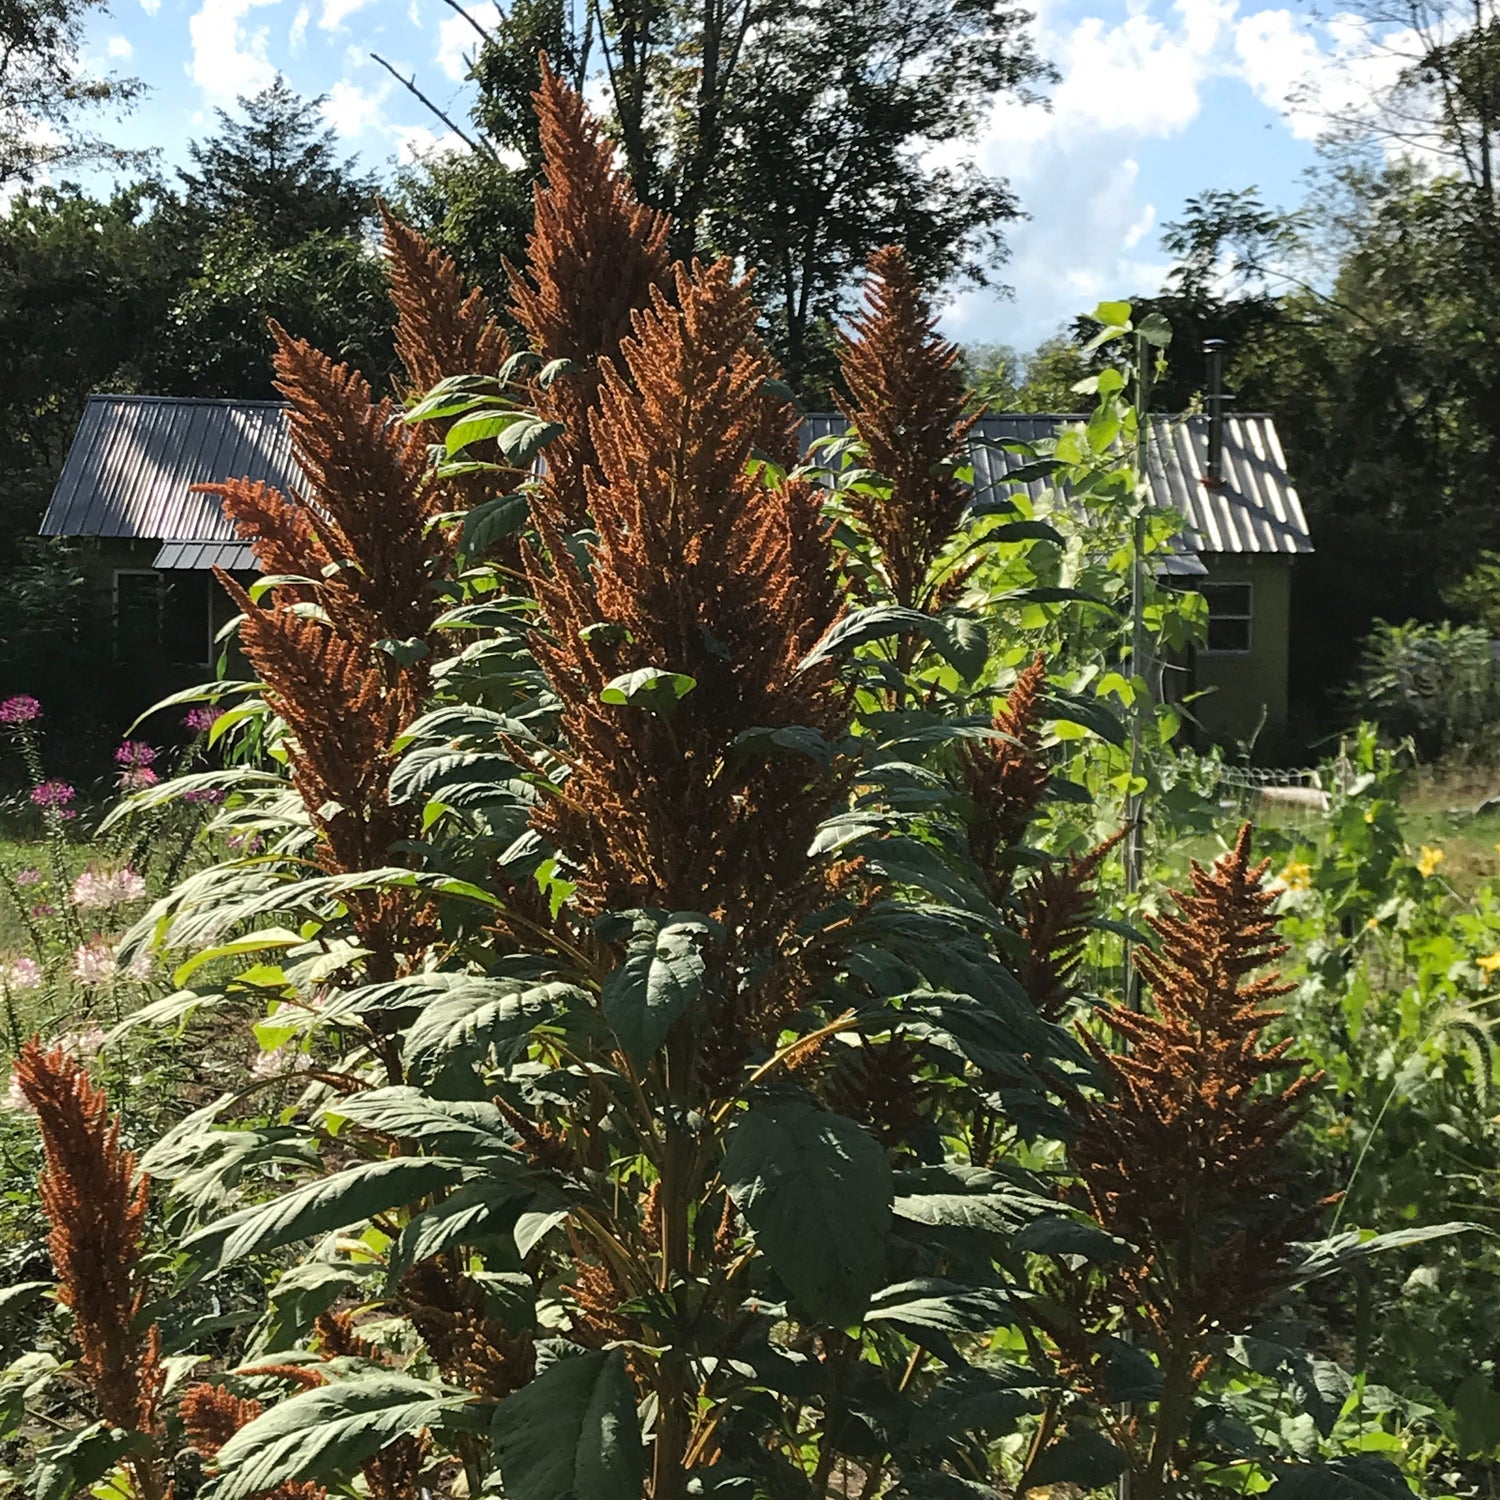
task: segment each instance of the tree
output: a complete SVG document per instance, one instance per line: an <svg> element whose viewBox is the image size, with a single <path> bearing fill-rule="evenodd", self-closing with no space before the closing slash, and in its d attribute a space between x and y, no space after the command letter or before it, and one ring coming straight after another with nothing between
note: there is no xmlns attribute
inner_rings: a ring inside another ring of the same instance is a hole
<svg viewBox="0 0 1500 1500"><path fill-rule="evenodd" d="M1347 50L1339 61L1353 87L1355 101L1326 116L1323 146L1337 156L1365 154L1373 144L1383 156L1443 162L1442 172L1463 177L1492 201L1496 192L1495 153L1500 121L1500 23L1493 0L1359 0L1347 10L1363 24L1365 47ZM1294 96L1304 106L1318 111L1327 84L1303 83ZM1371 87L1371 77L1391 80Z"/></svg>
<svg viewBox="0 0 1500 1500"><path fill-rule="evenodd" d="M466 169L445 158L432 176L438 189L456 191L460 207L452 216L419 191L419 219L456 251L486 217L518 237L524 207L508 165L528 182L536 160L535 125L529 109L540 47L575 84L593 78L602 85L621 152L641 200L672 215L674 254L731 253L758 270L757 292L770 342L792 380L812 399L821 399L835 365L829 327L846 308L854 274L878 245L899 240L930 283L960 277L982 285L1005 260L1003 226L1020 211L1003 180L980 171L971 152L996 93L1027 97L1053 74L1033 49L1029 13L994 0L833 0L762 7L749 0L719 0L706 6L595 4L580 18L561 0L515 6L491 32L476 26L474 121L484 136L477 153L492 160ZM497 208L486 216L479 203L492 195ZM931 166L939 147L949 165Z"/></svg>
<svg viewBox="0 0 1500 1500"><path fill-rule="evenodd" d="M90 72L79 60L87 20L107 10L105 0L0 0L0 186L33 182L42 173L64 169L139 164L143 153L125 151L85 129L82 121L88 114L127 109L144 89L138 80Z"/></svg>
<svg viewBox="0 0 1500 1500"><path fill-rule="evenodd" d="M239 98L242 119L218 109L219 131L214 137L188 146L194 170L179 171L190 214L202 224L216 224L229 217L253 223L266 245L282 250L318 232L352 238L368 225L373 214L375 181L336 154L334 132L317 128L320 99L302 99L281 78L255 96Z"/></svg>
<svg viewBox="0 0 1500 1500"><path fill-rule="evenodd" d="M365 238L375 207L375 181L337 154L333 134L318 128L318 100L302 100L280 78L260 94L239 100L240 119L219 110L219 132L188 147L193 169L179 172L185 194L165 201L162 211L193 250L193 262L168 310L148 373L154 388L180 394L271 397L269 319L320 339L340 359L352 360L378 377L391 367L390 321L379 263Z"/></svg>
<svg viewBox="0 0 1500 1500"><path fill-rule="evenodd" d="M976 346L965 351L965 377L976 398L993 412L1072 413L1085 401L1073 388L1092 372L1079 340L1062 331L1045 340L1025 356L1006 345Z"/></svg>

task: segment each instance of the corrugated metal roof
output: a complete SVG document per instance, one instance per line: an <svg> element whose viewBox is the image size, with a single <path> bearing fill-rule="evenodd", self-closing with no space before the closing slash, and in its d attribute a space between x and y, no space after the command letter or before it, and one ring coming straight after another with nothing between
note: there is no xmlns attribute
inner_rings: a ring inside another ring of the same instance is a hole
<svg viewBox="0 0 1500 1500"><path fill-rule="evenodd" d="M127 396L91 396L40 529L43 535L234 542L234 532L214 496L195 493L192 486L246 476L287 489L300 483L293 461L284 407L277 403Z"/></svg>
<svg viewBox="0 0 1500 1500"><path fill-rule="evenodd" d="M182 544L160 567L207 567L208 547L230 545L232 561L218 563L238 570L254 566L213 496L193 493L193 485L243 477L288 489L302 487L292 454L285 408L278 403L147 397L95 396L90 399L40 531L45 535L139 538ZM1234 415L1226 418L1223 449L1224 485L1212 490L1201 481L1207 462L1207 419L1153 418L1149 446L1150 479L1157 504L1174 506L1189 524L1179 552L1185 569L1193 553L1310 553L1312 541L1271 417ZM1002 446L1009 443L1037 444L1056 437L1063 425L1083 418L1058 415L985 416L975 427L971 447L978 494L994 493L1027 458ZM813 439L846 429L841 416L815 413L804 421L801 437L804 450ZM1035 498L1047 487L1036 481L1027 487Z"/></svg>
<svg viewBox="0 0 1500 1500"><path fill-rule="evenodd" d="M1290 478L1272 417L1262 415L1226 416L1223 445L1223 485L1215 489L1206 486L1208 419L1153 417L1148 445L1148 469L1154 500L1159 506L1175 508L1187 521L1186 547L1205 553L1306 553L1314 550L1301 504ZM1065 424L1087 420L1081 416L1008 414L983 417L970 438L976 492L982 497L1000 492L1006 475L1030 461L1001 445L1014 443L1039 444L1056 437ZM818 437L845 431L844 418L822 414L808 417L802 432L803 448ZM1038 498L1048 486L1042 480L1025 486L1033 499Z"/></svg>
<svg viewBox="0 0 1500 1500"><path fill-rule="evenodd" d="M230 572L258 572L258 564L249 545L244 543L211 541L172 541L164 544L153 559L152 566L159 570L206 570L218 567Z"/></svg>

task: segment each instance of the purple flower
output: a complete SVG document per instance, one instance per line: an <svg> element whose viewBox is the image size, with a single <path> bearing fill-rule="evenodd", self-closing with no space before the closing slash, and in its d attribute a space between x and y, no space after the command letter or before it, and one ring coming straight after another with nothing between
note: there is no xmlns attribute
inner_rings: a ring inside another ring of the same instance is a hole
<svg viewBox="0 0 1500 1500"><path fill-rule="evenodd" d="M203 705L191 709L182 719L183 726L196 733L206 733L222 714L222 710L210 705Z"/></svg>
<svg viewBox="0 0 1500 1500"><path fill-rule="evenodd" d="M30 908L30 916L37 919L44 919L56 915L56 909L50 904L44 902L37 904Z"/></svg>
<svg viewBox="0 0 1500 1500"><path fill-rule="evenodd" d="M156 772L146 765L131 765L120 772L119 783L122 789L128 791L139 791L157 785L160 779Z"/></svg>
<svg viewBox="0 0 1500 1500"><path fill-rule="evenodd" d="M30 796L34 805L44 808L64 808L76 798L76 791L72 784L59 780L47 780L35 787Z"/></svg>
<svg viewBox="0 0 1500 1500"><path fill-rule="evenodd" d="M22 694L13 696L0 703L0 722L15 725L33 722L41 717L42 710L39 701L33 696Z"/></svg>
<svg viewBox="0 0 1500 1500"><path fill-rule="evenodd" d="M35 867L26 867L17 872L14 878L18 886L30 886L39 884L44 880L43 872Z"/></svg>
<svg viewBox="0 0 1500 1500"><path fill-rule="evenodd" d="M149 767L155 762L158 753L155 748L146 743L138 741L124 741L114 753L115 762L127 767Z"/></svg>
<svg viewBox="0 0 1500 1500"><path fill-rule="evenodd" d="M184 801L191 804L208 805L218 805L224 802L226 794L223 789L211 787L194 788L184 793Z"/></svg>

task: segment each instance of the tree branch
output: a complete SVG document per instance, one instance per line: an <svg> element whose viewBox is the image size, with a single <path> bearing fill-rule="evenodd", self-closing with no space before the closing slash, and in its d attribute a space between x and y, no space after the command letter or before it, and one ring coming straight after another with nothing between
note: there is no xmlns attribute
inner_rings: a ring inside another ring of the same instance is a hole
<svg viewBox="0 0 1500 1500"><path fill-rule="evenodd" d="M486 156L493 162L500 164L499 155L491 144L481 138L475 139L462 130L448 115L417 87L414 78L405 78L383 57L372 53L370 57L408 91L475 154Z"/></svg>

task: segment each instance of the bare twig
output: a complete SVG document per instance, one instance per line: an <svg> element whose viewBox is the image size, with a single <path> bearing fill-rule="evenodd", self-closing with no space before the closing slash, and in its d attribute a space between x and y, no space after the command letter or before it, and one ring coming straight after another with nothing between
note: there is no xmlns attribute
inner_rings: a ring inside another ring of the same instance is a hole
<svg viewBox="0 0 1500 1500"><path fill-rule="evenodd" d="M393 65L377 54L371 53L372 59L383 68L409 92L474 153L485 156L499 165L499 155L491 144L481 138L476 139L464 131L416 85L414 78L403 77Z"/></svg>

